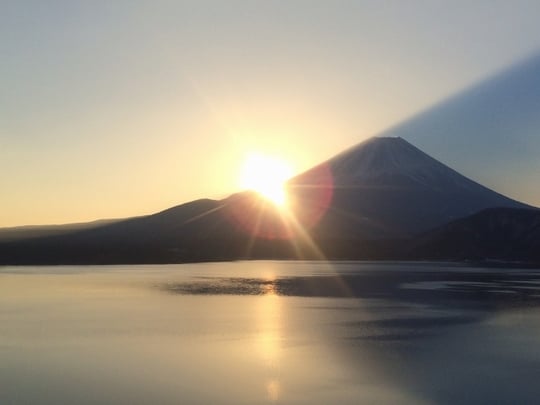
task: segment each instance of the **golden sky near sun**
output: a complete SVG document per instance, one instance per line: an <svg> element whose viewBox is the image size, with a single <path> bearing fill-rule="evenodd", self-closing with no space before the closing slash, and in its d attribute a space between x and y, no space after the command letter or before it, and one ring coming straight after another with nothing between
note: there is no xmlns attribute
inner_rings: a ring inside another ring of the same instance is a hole
<svg viewBox="0 0 540 405"><path fill-rule="evenodd" d="M122 1L111 3L78 3L62 1L47 5L14 2L5 6L0 17L0 47L4 56L0 72L0 226L75 222L148 214L198 198L221 198L238 191L245 161L252 152L277 157L289 163L296 174L428 107L432 104L536 50L540 31L536 18L539 7L525 2L519 6L502 4L461 2L431 5L418 1L383 6L380 2L220 2L158 2ZM531 187L510 184L509 192L524 195ZM486 12L501 17L486 19Z"/></svg>

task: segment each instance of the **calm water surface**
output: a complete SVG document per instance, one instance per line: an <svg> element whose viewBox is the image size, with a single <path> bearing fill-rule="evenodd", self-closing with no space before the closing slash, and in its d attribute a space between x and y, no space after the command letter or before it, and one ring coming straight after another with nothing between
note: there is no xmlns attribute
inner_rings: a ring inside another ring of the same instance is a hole
<svg viewBox="0 0 540 405"><path fill-rule="evenodd" d="M181 265L18 267L0 267L0 404L150 404L376 404L537 404L540 392L540 272L522 269L477 269L442 264L270 262L263 261Z"/></svg>

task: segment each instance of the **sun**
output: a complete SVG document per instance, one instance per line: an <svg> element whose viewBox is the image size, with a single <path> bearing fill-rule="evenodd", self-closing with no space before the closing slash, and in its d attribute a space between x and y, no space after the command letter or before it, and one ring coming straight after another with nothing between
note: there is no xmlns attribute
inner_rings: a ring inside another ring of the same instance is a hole
<svg viewBox="0 0 540 405"><path fill-rule="evenodd" d="M262 154L253 153L248 155L243 166L241 174L240 185L243 189L249 189L255 191L268 200L281 207L285 205L287 201L287 197L285 189L285 183L293 174L291 167L287 162L279 158Z"/></svg>

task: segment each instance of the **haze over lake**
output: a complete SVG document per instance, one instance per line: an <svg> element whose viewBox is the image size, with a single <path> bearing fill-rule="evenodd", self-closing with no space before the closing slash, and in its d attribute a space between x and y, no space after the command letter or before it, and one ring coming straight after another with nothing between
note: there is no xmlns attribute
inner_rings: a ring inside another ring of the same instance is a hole
<svg viewBox="0 0 540 405"><path fill-rule="evenodd" d="M184 265L0 267L0 404L28 403L207 404L275 403L292 404L346 404L371 403L412 404L535 403L540 392L537 382L540 375L540 272L526 269L476 269L456 265L423 263L293 262L256 261Z"/></svg>

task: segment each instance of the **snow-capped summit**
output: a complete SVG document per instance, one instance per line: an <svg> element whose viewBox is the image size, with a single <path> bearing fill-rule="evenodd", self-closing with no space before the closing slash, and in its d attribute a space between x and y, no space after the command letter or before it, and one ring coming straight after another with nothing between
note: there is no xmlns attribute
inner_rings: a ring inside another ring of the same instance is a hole
<svg viewBox="0 0 540 405"><path fill-rule="evenodd" d="M373 137L339 154L327 162L331 166L335 186L389 186L426 187L436 189L461 188L466 189L473 189L480 186L462 175L433 158L400 137Z"/></svg>
<svg viewBox="0 0 540 405"><path fill-rule="evenodd" d="M374 137L338 155L329 161L334 178L334 184L341 185L394 185L398 182L408 181L410 185L434 187L439 188L447 186L460 185L464 187L470 186L470 182L465 180L462 176L431 157L401 138L383 137Z"/></svg>
<svg viewBox="0 0 540 405"><path fill-rule="evenodd" d="M418 233L487 208L500 207L523 208L527 206L495 192L462 175L428 155L400 137L374 137L348 149L314 168L290 180L291 191L300 201L305 200L304 205L312 203L317 189L331 189L332 197L326 213L317 227L320 233L343 234L346 228L345 234L385 237L396 237Z"/></svg>

